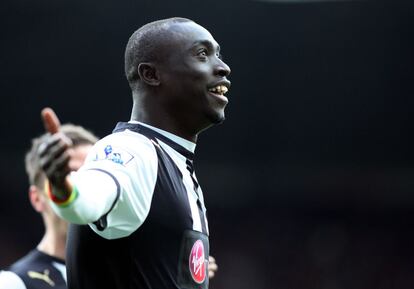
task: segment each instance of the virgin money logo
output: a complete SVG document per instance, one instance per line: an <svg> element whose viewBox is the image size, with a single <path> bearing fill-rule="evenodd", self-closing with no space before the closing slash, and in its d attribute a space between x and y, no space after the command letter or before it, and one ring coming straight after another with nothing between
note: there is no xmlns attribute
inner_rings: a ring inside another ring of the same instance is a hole
<svg viewBox="0 0 414 289"><path fill-rule="evenodd" d="M205 259L204 246L201 240L197 240L194 244L191 251L189 261L189 268L193 279L196 283L200 284L204 282L206 277L206 263Z"/></svg>

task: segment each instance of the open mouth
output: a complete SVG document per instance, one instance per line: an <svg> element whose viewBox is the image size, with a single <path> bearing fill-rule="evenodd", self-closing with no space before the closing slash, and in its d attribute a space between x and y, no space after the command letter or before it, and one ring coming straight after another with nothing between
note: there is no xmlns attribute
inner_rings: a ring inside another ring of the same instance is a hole
<svg viewBox="0 0 414 289"><path fill-rule="evenodd" d="M218 85L214 87L209 89L209 91L215 94L221 95L223 96L226 92L227 94L228 88L226 86L222 85Z"/></svg>
<svg viewBox="0 0 414 289"><path fill-rule="evenodd" d="M228 88L224 85L218 85L214 87L208 89L209 92L217 98L226 103L229 101L225 95L225 94L228 90Z"/></svg>

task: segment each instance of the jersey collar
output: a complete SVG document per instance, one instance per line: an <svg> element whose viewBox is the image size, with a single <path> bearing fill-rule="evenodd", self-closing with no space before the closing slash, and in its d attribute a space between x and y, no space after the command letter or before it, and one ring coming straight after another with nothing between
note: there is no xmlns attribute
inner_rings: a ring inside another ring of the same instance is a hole
<svg viewBox="0 0 414 289"><path fill-rule="evenodd" d="M119 122L113 132L118 132L127 129L149 136L157 138L171 147L183 155L187 158L192 159L194 158L194 153L196 144L192 142L173 134L158 128L151 126L147 124L136 121L129 121L128 123L124 122Z"/></svg>
<svg viewBox="0 0 414 289"><path fill-rule="evenodd" d="M137 123L141 125L149 128L161 134L175 142L182 146L191 152L194 153L196 146L196 144L183 138L171 133L166 131L147 124L141 122L133 121L128 122L131 123Z"/></svg>

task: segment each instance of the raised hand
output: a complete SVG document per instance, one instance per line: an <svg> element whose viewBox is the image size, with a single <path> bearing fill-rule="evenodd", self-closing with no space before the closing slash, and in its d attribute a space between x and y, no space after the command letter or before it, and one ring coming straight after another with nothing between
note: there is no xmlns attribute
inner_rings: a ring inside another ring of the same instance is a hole
<svg viewBox="0 0 414 289"><path fill-rule="evenodd" d="M60 122L54 111L50 108L44 108L41 112L41 117L46 131L50 133L50 137L39 147L38 155L39 155L41 166L54 189L53 192L57 198L64 199L71 193L72 187L67 177L70 172L69 164L72 144L71 140L62 133L60 131Z"/></svg>

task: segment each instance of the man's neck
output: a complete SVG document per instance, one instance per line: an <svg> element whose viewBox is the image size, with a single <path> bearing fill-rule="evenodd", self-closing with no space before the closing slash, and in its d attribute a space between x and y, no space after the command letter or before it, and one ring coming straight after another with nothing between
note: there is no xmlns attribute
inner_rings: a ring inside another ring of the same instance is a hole
<svg viewBox="0 0 414 289"><path fill-rule="evenodd" d="M131 115L131 121L135 121L147 124L154 127L161 129L168 132L192 142L196 144L199 131L191 126L193 126L194 122L188 121L182 121L178 120L167 113L162 113L159 107L154 108L153 106L140 102L134 101L134 103Z"/></svg>
<svg viewBox="0 0 414 289"><path fill-rule="evenodd" d="M64 260L65 260L65 254L66 236L59 236L59 234L55 234L47 230L41 241L36 248L40 251L51 256Z"/></svg>

